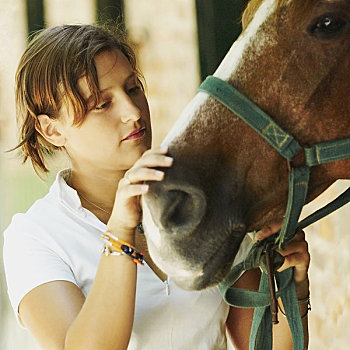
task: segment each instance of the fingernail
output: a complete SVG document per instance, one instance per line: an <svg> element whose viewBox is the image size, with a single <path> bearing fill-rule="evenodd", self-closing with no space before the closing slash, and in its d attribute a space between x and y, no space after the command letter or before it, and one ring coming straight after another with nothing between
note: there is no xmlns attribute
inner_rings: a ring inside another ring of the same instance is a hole
<svg viewBox="0 0 350 350"><path fill-rule="evenodd" d="M163 171L155 170L155 176L159 179L163 179L164 175L164 172Z"/></svg>
<svg viewBox="0 0 350 350"><path fill-rule="evenodd" d="M173 161L173 158L171 157L167 157L169 156L165 157L165 160L166 164L171 165L172 165Z"/></svg>
<svg viewBox="0 0 350 350"><path fill-rule="evenodd" d="M166 146L162 145L160 148L160 152L163 153L167 153L168 151L168 146Z"/></svg>
<svg viewBox="0 0 350 350"><path fill-rule="evenodd" d="M257 231L254 237L254 241L258 241L261 240L262 236L262 235L261 231Z"/></svg>
<svg viewBox="0 0 350 350"><path fill-rule="evenodd" d="M256 236L255 236L253 240L253 243L256 243L261 240L260 237Z"/></svg>
<svg viewBox="0 0 350 350"><path fill-rule="evenodd" d="M141 193L147 193L149 188L149 185L142 185L141 188Z"/></svg>

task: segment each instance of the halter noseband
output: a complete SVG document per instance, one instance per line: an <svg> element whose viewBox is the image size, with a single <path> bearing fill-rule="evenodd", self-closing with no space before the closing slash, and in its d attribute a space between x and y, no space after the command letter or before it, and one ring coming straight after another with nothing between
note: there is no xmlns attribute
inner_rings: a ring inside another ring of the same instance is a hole
<svg viewBox="0 0 350 350"><path fill-rule="evenodd" d="M284 245L293 238L295 234L304 228L336 210L350 201L350 187L336 199L298 223L301 211L305 203L309 183L310 167L342 159L350 158L350 137L338 140L323 142L307 147L302 147L292 136L277 125L270 116L232 86L219 78L209 75L197 90L208 93L246 123L271 145L283 157L287 159L290 165L292 160L303 149L305 156L305 165L297 167L289 166L289 189L287 205L282 227L279 233L261 242L255 243L245 259L240 264L233 266L227 277L219 286L220 291L228 304L240 307L255 307L254 316L250 340L250 349L266 350L272 347L272 330L271 323L278 323L277 316L277 310L272 307L276 304L276 296L281 297L290 326L295 350L303 350L303 331L293 279L293 270L289 269L280 273L274 271L275 276L267 273L266 265L270 265L270 251L277 248L283 249ZM256 267L261 267L263 272L260 284L259 293L230 287L241 276L243 272ZM275 270L279 267L279 253L274 253ZM278 292L275 291L273 277L275 277L278 288ZM271 313L267 311L271 304Z"/></svg>

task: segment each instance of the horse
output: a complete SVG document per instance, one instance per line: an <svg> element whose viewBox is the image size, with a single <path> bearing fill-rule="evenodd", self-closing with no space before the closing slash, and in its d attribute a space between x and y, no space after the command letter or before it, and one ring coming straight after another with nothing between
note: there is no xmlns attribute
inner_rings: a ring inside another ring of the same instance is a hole
<svg viewBox="0 0 350 350"><path fill-rule="evenodd" d="M276 150L236 115L207 93L199 91L189 103L163 142L169 149L169 154L175 159L171 169L164 169L166 174L163 182L150 184L149 192L142 197L144 229L151 257L161 270L170 275L175 283L186 289L203 289L220 283L228 273L247 233L283 220L288 196L288 171L290 166L301 166L305 161L305 155L301 151L288 163ZM225 81L246 96L270 116L282 128L292 135L303 146L331 140L346 138L350 135L350 59L350 0L250 0L242 16L243 31L213 75ZM348 179L350 174L350 159L345 159L312 167L306 202L310 202L338 179Z"/></svg>

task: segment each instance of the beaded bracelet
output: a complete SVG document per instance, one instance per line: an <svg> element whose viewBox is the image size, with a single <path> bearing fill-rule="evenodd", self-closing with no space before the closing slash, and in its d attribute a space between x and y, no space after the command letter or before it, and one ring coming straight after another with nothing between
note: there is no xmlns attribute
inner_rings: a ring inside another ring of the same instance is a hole
<svg viewBox="0 0 350 350"><path fill-rule="evenodd" d="M123 254L121 252L113 251L106 245L105 245L102 251L102 253L106 256L112 255L113 256L119 256Z"/></svg>
<svg viewBox="0 0 350 350"><path fill-rule="evenodd" d="M107 231L99 237L106 243L103 253L107 256L110 255L125 255L131 258L135 263L139 264L143 264L144 258L144 254L136 251L136 248L127 242L113 235L110 231ZM113 254L117 252L119 254Z"/></svg>

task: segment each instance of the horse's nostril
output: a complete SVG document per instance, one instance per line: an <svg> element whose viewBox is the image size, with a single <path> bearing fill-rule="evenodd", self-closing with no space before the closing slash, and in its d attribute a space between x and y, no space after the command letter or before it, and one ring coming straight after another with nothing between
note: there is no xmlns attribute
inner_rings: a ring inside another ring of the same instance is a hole
<svg viewBox="0 0 350 350"><path fill-rule="evenodd" d="M169 206L165 210L161 218L161 222L164 227L182 227L188 225L189 222L191 222L191 215L195 207L195 202L192 200L190 195L186 192L179 190L172 190L167 192Z"/></svg>
<svg viewBox="0 0 350 350"><path fill-rule="evenodd" d="M165 230L173 234L181 234L181 235L192 232L200 222L204 214L206 206L206 201L203 192L197 189L188 187L185 189L181 189L175 188L169 189L163 193L163 200L164 202L163 211L160 216L160 223Z"/></svg>

